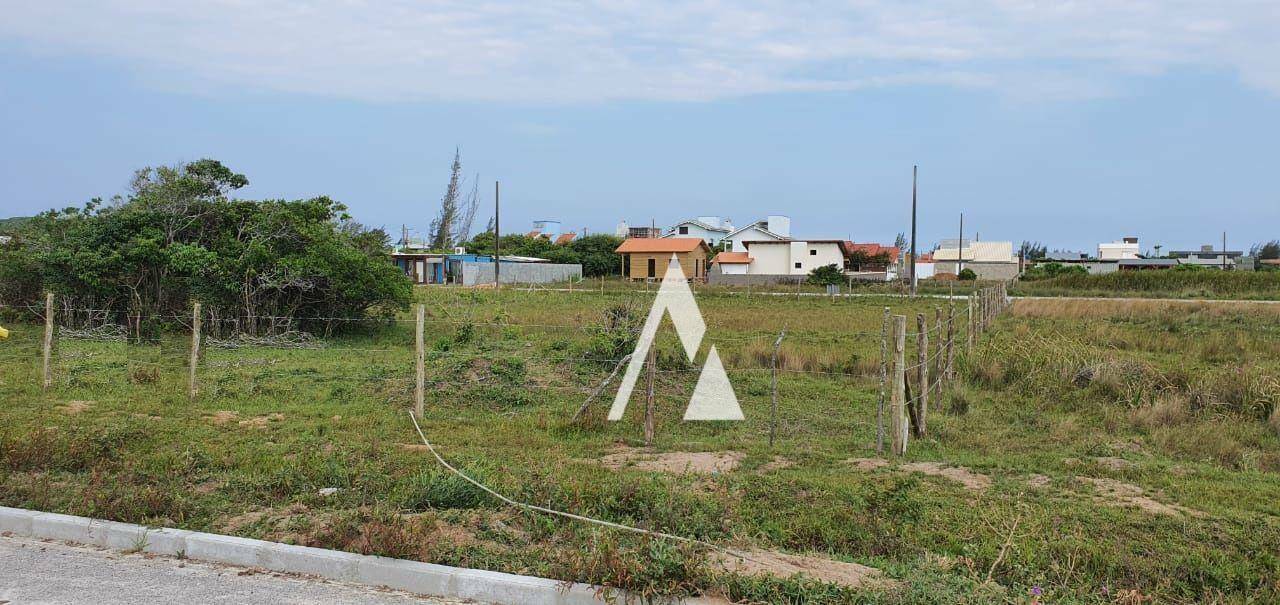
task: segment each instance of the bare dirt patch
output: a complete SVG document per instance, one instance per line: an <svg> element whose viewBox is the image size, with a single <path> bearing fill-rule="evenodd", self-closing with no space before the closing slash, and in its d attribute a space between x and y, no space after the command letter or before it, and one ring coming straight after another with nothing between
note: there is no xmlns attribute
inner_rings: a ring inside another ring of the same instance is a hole
<svg viewBox="0 0 1280 605"><path fill-rule="evenodd" d="M1148 497L1142 487L1107 478L1076 477L1082 481L1092 485L1097 494L1095 500L1112 506L1135 507L1150 513L1177 516L1183 514L1193 516L1203 516L1202 512L1194 510L1174 504L1166 504Z"/></svg>
<svg viewBox="0 0 1280 605"><path fill-rule="evenodd" d="M91 401L77 400L68 401L64 404L56 407L59 412L68 415L77 415L89 409L95 402Z"/></svg>
<svg viewBox="0 0 1280 605"><path fill-rule="evenodd" d="M853 465L860 470L869 471L890 465L887 460L878 458L853 458L845 461L845 463Z"/></svg>
<svg viewBox="0 0 1280 605"><path fill-rule="evenodd" d="M901 465L903 470L947 478L962 484L967 489L978 491L983 491L989 488L992 484L990 477L972 471L964 467L950 467L938 462L915 462Z"/></svg>
<svg viewBox="0 0 1280 605"><path fill-rule="evenodd" d="M224 425L236 420L238 417L238 412L225 410L220 410L207 417L209 421L216 425Z"/></svg>
<svg viewBox="0 0 1280 605"><path fill-rule="evenodd" d="M1040 474L1032 474L1027 480L1027 486L1034 488L1040 488L1047 487L1051 481L1050 477Z"/></svg>
<svg viewBox="0 0 1280 605"><path fill-rule="evenodd" d="M726 571L746 575L768 575L780 578L788 578L800 574L812 579L853 588L869 586L888 586L896 583L884 577L878 569L855 563L842 562L819 557L795 555L760 550L742 552L742 557L721 553L712 555L712 562Z"/></svg>
<svg viewBox="0 0 1280 605"><path fill-rule="evenodd" d="M627 468L676 474L712 474L733 471L745 457L744 453L734 451L712 452L672 452L658 453L638 448L619 448L618 450L599 459L598 463L607 468L614 470Z"/></svg>

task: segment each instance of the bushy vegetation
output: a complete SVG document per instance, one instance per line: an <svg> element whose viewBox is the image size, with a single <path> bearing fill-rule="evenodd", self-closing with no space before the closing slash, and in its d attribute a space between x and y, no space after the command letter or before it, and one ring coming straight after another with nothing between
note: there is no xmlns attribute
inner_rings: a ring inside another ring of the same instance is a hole
<svg viewBox="0 0 1280 605"><path fill-rule="evenodd" d="M809 272L807 279L808 283L822 286L843 284L845 280L843 273L840 268L833 264L816 267Z"/></svg>
<svg viewBox="0 0 1280 605"><path fill-rule="evenodd" d="M268 316L303 318L300 326L333 325L304 318L356 318L393 313L411 300L411 283L388 261L385 232L369 230L352 221L341 204L325 197L294 201L230 199L227 194L246 185L248 180L214 160L201 160L180 166L142 169L135 175L128 197L92 201L82 207L50 211L26 221L11 244L0 250L0 301L8 305L38 304L45 289L57 293L62 309L94 309L98 320L141 326L189 314L191 300L198 300L222 318L236 321L240 330L255 332Z"/></svg>
<svg viewBox="0 0 1280 605"><path fill-rule="evenodd" d="M1263 271L1222 271L1221 270L1179 271L1162 270L1140 271L1119 271L1103 275L1069 274L1039 280L1019 282L1010 293L1016 295L1067 295L1113 297L1122 296L1173 298L1228 298L1251 299L1280 299L1280 273Z"/></svg>
<svg viewBox="0 0 1280 605"><path fill-rule="evenodd" d="M529 237L523 234L508 234L501 237L501 254L544 258L556 263L582 264L584 277L593 277L619 275L621 271L621 255L613 251L624 241L614 235L602 234L580 237L567 244L557 245L544 237ZM495 251L493 232L488 230L461 244L470 253L490 255Z"/></svg>
<svg viewBox="0 0 1280 605"><path fill-rule="evenodd" d="M1085 267L1077 265L1066 265L1054 262L1038 264L1023 272L1021 279L1027 281L1034 281L1054 278L1072 275L1087 275L1088 271Z"/></svg>

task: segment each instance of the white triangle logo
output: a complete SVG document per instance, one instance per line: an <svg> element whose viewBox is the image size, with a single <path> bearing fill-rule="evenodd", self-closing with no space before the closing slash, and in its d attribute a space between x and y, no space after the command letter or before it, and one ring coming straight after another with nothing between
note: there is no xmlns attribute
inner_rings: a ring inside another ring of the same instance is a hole
<svg viewBox="0 0 1280 605"><path fill-rule="evenodd" d="M693 361L701 343L706 327L677 257L673 254L622 381L608 415L608 420L616 421L622 418L664 314L669 314L688 359ZM714 345L705 363L684 420L743 420L744 416Z"/></svg>
<svg viewBox="0 0 1280 605"><path fill-rule="evenodd" d="M743 414L715 346L713 345L705 363L685 414L683 420L744 420Z"/></svg>

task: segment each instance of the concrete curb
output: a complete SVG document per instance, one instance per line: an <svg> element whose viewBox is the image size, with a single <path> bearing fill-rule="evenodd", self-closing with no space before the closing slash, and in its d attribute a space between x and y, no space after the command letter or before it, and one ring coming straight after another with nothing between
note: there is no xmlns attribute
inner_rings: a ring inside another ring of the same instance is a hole
<svg viewBox="0 0 1280 605"><path fill-rule="evenodd" d="M192 559L290 573L306 574L333 580L379 586L430 596L469 599L490 603L548 605L593 605L610 602L597 597L598 587L577 583L568 583L542 578L454 567L213 534L166 528L149 528L138 525L0 506L0 532L25 537L80 543L118 550L133 550L160 555L184 556ZM610 590L604 597L614 597L613 602L627 601L625 592Z"/></svg>

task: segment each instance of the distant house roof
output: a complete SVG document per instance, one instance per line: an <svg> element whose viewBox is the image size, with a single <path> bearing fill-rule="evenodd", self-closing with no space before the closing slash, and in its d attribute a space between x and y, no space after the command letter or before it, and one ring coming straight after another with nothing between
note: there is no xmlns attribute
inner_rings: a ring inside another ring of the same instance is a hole
<svg viewBox="0 0 1280 605"><path fill-rule="evenodd" d="M969 262L1002 262L1009 263L1016 262L1013 252L1013 243L1008 241L976 241L967 243L963 249L963 255L961 259L959 247L942 247L934 252L934 258L938 261L956 261L957 259Z"/></svg>
<svg viewBox="0 0 1280 605"><path fill-rule="evenodd" d="M666 238L628 238L614 251L618 253L654 253L669 252L678 253L691 252L700 248L707 248L706 244L702 238L674 237Z"/></svg>
<svg viewBox="0 0 1280 605"><path fill-rule="evenodd" d="M857 243L850 241L846 241L846 246L851 253L860 251L870 256L876 256L885 252L888 255L889 263L893 263L897 261L900 253L899 248L892 246L886 246L876 243Z"/></svg>
<svg viewBox="0 0 1280 605"><path fill-rule="evenodd" d="M740 242L748 248L753 245L790 245L794 243L817 244L836 244L840 249L842 254L846 256L850 255L853 251L848 247L849 242L845 240L833 239L812 239L785 238L778 240L753 240Z"/></svg>
<svg viewBox="0 0 1280 605"><path fill-rule="evenodd" d="M1054 251L1046 253L1042 260L1046 262L1076 262L1089 260L1091 256L1087 253L1083 252Z"/></svg>
<svg viewBox="0 0 1280 605"><path fill-rule="evenodd" d="M675 232L676 228L682 225L694 225L709 231L724 233L729 233L731 229L719 226L714 226L697 219L689 219L675 223L671 229L672 232Z"/></svg>
<svg viewBox="0 0 1280 605"><path fill-rule="evenodd" d="M771 231L767 227L769 222L765 221L756 221L735 230L730 233L726 237L731 238L749 229L753 228L768 236L772 237L778 240L785 240L789 238Z"/></svg>
<svg viewBox="0 0 1280 605"><path fill-rule="evenodd" d="M576 232L570 232L559 235L553 243L557 245L561 245L569 243L573 241L576 237Z"/></svg>
<svg viewBox="0 0 1280 605"><path fill-rule="evenodd" d="M716 263L725 264L750 264L752 260L749 254L745 252L719 252L711 263Z"/></svg>
<svg viewBox="0 0 1280 605"><path fill-rule="evenodd" d="M536 238L542 235L542 230L532 230L526 234L526 237L532 238Z"/></svg>
<svg viewBox="0 0 1280 605"><path fill-rule="evenodd" d="M935 262L933 253L924 253L926 254L921 254L917 260L917 262L922 263L931 263Z"/></svg>

